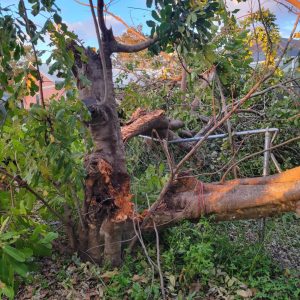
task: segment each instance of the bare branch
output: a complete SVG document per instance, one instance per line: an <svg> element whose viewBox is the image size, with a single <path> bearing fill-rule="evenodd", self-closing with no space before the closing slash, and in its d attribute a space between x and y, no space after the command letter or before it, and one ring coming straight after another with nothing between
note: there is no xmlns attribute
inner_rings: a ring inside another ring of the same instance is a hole
<svg viewBox="0 0 300 300"><path fill-rule="evenodd" d="M157 259L157 268L159 273L161 289L162 297L162 299L166 299L164 284L163 275L161 268L160 259L160 248L159 235L154 219L153 222L153 226L155 231L156 237L156 241Z"/></svg>
<svg viewBox="0 0 300 300"><path fill-rule="evenodd" d="M106 35L107 30L105 24L103 14L103 8L104 4L103 1L99 0L98 3L98 9L97 7L98 15L98 20L97 20L93 4L93 0L89 0L91 12L92 14L95 28L99 47L100 60L101 60L103 75L104 84L105 88L104 93L104 98L103 102L107 101L108 88L108 84L107 71L106 62L103 44L103 40L101 39L101 35L100 30L100 28L102 33L102 37ZM98 22L99 19L99 23Z"/></svg>
<svg viewBox="0 0 300 300"><path fill-rule="evenodd" d="M231 111L227 114L217 123L204 135L203 139L199 140L194 147L178 164L175 169L175 174L178 173L181 168L187 160L191 158L200 146L206 141L207 137L223 124L235 113L237 109L239 109L241 105L247 101L261 85L263 83L269 79L272 76L279 66L286 51L292 39L297 27L300 18L300 14L299 13L295 22L289 38L282 53L277 62L274 68L269 72L255 84L243 98L236 104L232 107Z"/></svg>

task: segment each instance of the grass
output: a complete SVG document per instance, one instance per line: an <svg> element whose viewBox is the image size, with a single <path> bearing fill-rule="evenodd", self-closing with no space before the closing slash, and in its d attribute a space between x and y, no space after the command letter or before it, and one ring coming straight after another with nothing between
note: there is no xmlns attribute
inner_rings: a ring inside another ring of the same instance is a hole
<svg viewBox="0 0 300 300"><path fill-rule="evenodd" d="M161 259L166 293L169 299L296 299L300 298L300 253L299 249L300 241L300 220L293 214L287 214L279 218L267 220L266 231L266 237L263 243L258 243L258 230L257 221L248 221L212 223L207 220L201 220L198 224L184 223L176 227L168 229L161 233ZM133 255L127 255L122 267L118 269L103 268L81 261L76 255L72 257L54 253L51 259L44 259L39 262L40 268L40 275L34 276L34 280L21 287L16 299L39 299L43 297L49 299L161 299L159 279L157 273L153 273L142 251L138 247ZM151 236L145 239L149 254L155 260L155 244Z"/></svg>

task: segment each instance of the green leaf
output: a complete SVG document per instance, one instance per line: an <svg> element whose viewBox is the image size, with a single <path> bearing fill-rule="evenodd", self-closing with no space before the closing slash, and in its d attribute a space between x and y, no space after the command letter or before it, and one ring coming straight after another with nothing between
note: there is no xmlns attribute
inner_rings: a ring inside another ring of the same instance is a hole
<svg viewBox="0 0 300 300"><path fill-rule="evenodd" d="M156 25L154 21L150 20L149 20L145 22L147 23L146 24L150 27L153 28L151 27L155 27L155 25Z"/></svg>
<svg viewBox="0 0 300 300"><path fill-rule="evenodd" d="M64 109L60 109L57 113L55 119L57 120L61 120L61 119L65 113L65 109L63 108Z"/></svg>
<svg viewBox="0 0 300 300"><path fill-rule="evenodd" d="M10 259L10 263L12 264L14 272L23 277L26 278L29 272L29 270L28 266L24 263L18 263L20 262L16 263L15 261L11 261Z"/></svg>
<svg viewBox="0 0 300 300"><path fill-rule="evenodd" d="M4 286L6 287L1 288L0 294L1 293L2 293L10 299L13 299L14 297L14 291L12 287Z"/></svg>
<svg viewBox="0 0 300 300"><path fill-rule="evenodd" d="M9 215L3 222L0 229L0 233L2 233L6 225L10 218Z"/></svg>
<svg viewBox="0 0 300 300"><path fill-rule="evenodd" d="M58 233L54 232L50 232L46 234L46 235L41 241L42 244L48 244L52 242L52 241L58 237Z"/></svg>
<svg viewBox="0 0 300 300"><path fill-rule="evenodd" d="M197 16L196 13L193 12L191 15L191 20L194 24L197 20Z"/></svg>
<svg viewBox="0 0 300 300"><path fill-rule="evenodd" d="M61 16L59 16L56 12L53 16L54 22L57 24L61 24L62 20Z"/></svg>
<svg viewBox="0 0 300 300"><path fill-rule="evenodd" d="M147 0L146 2L146 6L149 8L152 6L153 0Z"/></svg>
<svg viewBox="0 0 300 300"><path fill-rule="evenodd" d="M17 249L12 247L8 245L6 245L2 248L3 250L3 252L7 254L19 262L25 262L26 257L25 256L22 252Z"/></svg>
<svg viewBox="0 0 300 300"><path fill-rule="evenodd" d="M152 12L152 17L156 20L160 22L161 20L161 19L158 14L154 9Z"/></svg>

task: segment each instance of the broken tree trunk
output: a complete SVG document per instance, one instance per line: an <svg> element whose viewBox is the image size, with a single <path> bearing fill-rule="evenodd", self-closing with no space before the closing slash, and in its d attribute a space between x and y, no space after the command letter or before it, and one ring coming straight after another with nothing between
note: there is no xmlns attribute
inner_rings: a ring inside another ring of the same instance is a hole
<svg viewBox="0 0 300 300"><path fill-rule="evenodd" d="M98 52L94 51L90 48L84 49L87 60L84 64L77 54L75 45L69 45L75 54L76 61L73 67L73 72L77 80L77 84L81 98L86 105L91 115L89 126L94 145L94 151L85 157L86 178L85 183L85 197L83 206L80 212L82 221L77 231L77 250L82 257L97 263L101 263L105 260L114 265L119 265L121 261L122 222L132 215L132 208L130 188L130 179L126 168L125 153L121 133L114 93L112 76L111 53L108 47L104 47L105 62L106 68L104 68ZM86 76L90 83L82 82L81 77ZM104 80L104 72L106 72L106 80Z"/></svg>
<svg viewBox="0 0 300 300"><path fill-rule="evenodd" d="M273 176L234 180L223 183L203 183L192 177L178 179L169 189L155 211L151 212L152 218L155 222L157 226L169 226L177 222L184 220L197 220L202 216L209 216L214 215L217 220L230 220L260 218L266 216L270 216L286 212L292 211L300 213L300 167L295 168ZM152 229L152 221L144 227Z"/></svg>
<svg viewBox="0 0 300 300"><path fill-rule="evenodd" d="M86 178L85 183L85 196L82 207L78 212L80 216L80 222L77 228L72 228L69 235L73 250L78 251L81 256L93 262L100 263L107 260L112 266L121 264L122 242L125 236L134 236L132 222L143 222L143 218L134 214L130 190L130 179L127 172L123 139L126 141L133 136L154 128L161 132L179 128L182 124L170 122L160 110L150 116L141 112L126 125L121 131L113 89L111 54L115 52L137 52L147 48L158 39L150 39L136 45L124 45L117 42L114 37L111 29L106 29L103 12L104 1L98 0L98 23L93 13L100 48L100 52L94 51L90 48L78 50L78 45L71 41L69 45L69 50L73 51L75 60L73 71L81 98L91 113L91 118L89 126L94 145L94 151L85 157ZM251 179L232 181L222 184L204 184L194 178L181 178L172 183L169 188L153 211L146 212L141 215L149 220L153 219L157 226L167 226L184 219L197 220L203 215L215 215L219 220L230 219L259 217L285 211L299 211L300 189L300 168L296 168L279 175L267 178ZM153 230L153 221L142 225L144 230ZM81 61L81 53L84 53L87 59ZM83 78L88 78L88 83ZM99 34L99 28L101 32L101 38Z"/></svg>

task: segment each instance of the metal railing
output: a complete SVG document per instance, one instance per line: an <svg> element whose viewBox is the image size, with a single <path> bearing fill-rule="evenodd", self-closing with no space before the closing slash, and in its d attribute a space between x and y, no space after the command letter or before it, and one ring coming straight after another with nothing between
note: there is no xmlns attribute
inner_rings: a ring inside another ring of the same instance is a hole
<svg viewBox="0 0 300 300"><path fill-rule="evenodd" d="M263 168L263 176L268 176L270 172L270 161L272 160L276 169L278 173L281 173L282 171L278 162L273 154L270 149L272 146L273 141L274 141L279 130L278 128L264 128L266 129L246 130L247 131L232 132L232 136L240 136L265 133L264 147ZM196 142L204 138L204 136L197 136L199 137L187 138L180 138L168 141L167 140L168 144L185 143L192 142ZM263 242L265 235L266 218L261 218L258 223L259 227L259 238L260 242ZM206 138L209 140L229 137L228 134L214 134L216 135L211 135ZM139 136L141 137L155 141L159 141L159 139L153 138L149 136L141 135Z"/></svg>
<svg viewBox="0 0 300 300"><path fill-rule="evenodd" d="M256 134L265 133L270 132L268 133L273 133L272 139L273 141L279 130L278 128L264 128L266 129L246 130L247 131L232 132L232 136L239 136ZM181 138L168 141L167 141L169 144L180 143L196 142L204 138L204 136L196 136L198 137L186 138ZM222 134L210 135L206 138L209 140L212 139L216 139L228 137L228 134ZM159 139L153 138L149 136L141 135L139 136L141 137L155 141L159 141Z"/></svg>

